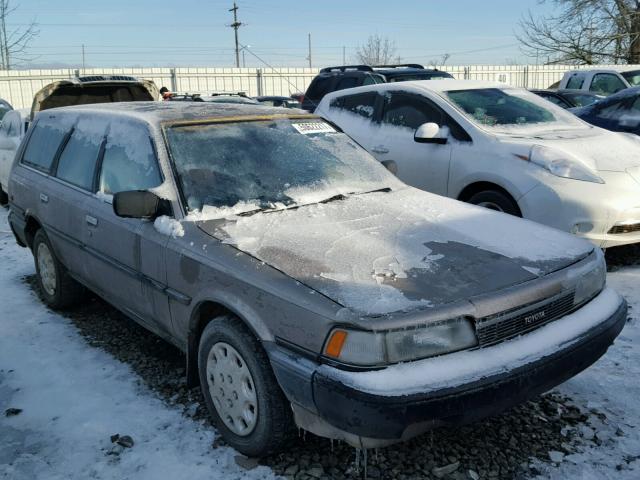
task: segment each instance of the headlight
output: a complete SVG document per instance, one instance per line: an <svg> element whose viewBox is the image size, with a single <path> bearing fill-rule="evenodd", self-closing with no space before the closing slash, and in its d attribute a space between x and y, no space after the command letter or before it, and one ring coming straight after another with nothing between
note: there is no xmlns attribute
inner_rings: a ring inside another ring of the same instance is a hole
<svg viewBox="0 0 640 480"><path fill-rule="evenodd" d="M324 350L324 354L341 362L354 365L380 365L420 359L452 352L476 346L478 343L472 323L467 318L456 318L451 320L443 321L414 328L381 332L359 331L340 328L333 330L327 339Z"/></svg>
<svg viewBox="0 0 640 480"><path fill-rule="evenodd" d="M576 288L576 292L574 298L574 305L580 305L593 298L604 288L606 281L606 265L603 257L601 257L598 266L593 269L581 277L578 282Z"/></svg>
<svg viewBox="0 0 640 480"><path fill-rule="evenodd" d="M535 145L532 149L529 158L530 161L544 168L554 175L565 178L604 184L605 182L598 176L581 163L578 159L574 158L568 153L539 145Z"/></svg>

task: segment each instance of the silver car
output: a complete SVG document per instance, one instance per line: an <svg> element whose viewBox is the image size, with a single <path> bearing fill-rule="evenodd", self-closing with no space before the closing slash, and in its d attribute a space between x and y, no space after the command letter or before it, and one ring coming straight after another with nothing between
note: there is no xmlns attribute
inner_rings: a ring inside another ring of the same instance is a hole
<svg viewBox="0 0 640 480"><path fill-rule="evenodd" d="M626 302L606 285L603 253L584 240L520 219L414 189L402 183L346 135L318 117L300 111L261 106L139 102L54 109L39 113L17 155L10 177L10 224L19 243L32 249L43 299L55 309L83 300L85 287L94 291L136 321L185 351L189 385L200 385L213 419L227 442L245 455L260 456L280 449L298 427L360 447L377 447L404 440L439 425L458 425L493 414L547 390L585 369L605 353L626 322Z"/></svg>

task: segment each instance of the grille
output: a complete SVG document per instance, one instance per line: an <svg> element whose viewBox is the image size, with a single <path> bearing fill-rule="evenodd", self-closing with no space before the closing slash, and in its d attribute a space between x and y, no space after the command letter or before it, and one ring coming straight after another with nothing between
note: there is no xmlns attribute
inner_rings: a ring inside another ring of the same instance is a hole
<svg viewBox="0 0 640 480"><path fill-rule="evenodd" d="M574 302L575 290L561 294L561 295L529 306L522 309L513 310L476 320L476 331L480 347L494 344L510 338L536 329L569 313L575 309Z"/></svg>
<svg viewBox="0 0 640 480"><path fill-rule="evenodd" d="M636 232L640 231L640 223L635 223L637 224L617 225L615 226L610 229L608 233L611 234L622 234Z"/></svg>

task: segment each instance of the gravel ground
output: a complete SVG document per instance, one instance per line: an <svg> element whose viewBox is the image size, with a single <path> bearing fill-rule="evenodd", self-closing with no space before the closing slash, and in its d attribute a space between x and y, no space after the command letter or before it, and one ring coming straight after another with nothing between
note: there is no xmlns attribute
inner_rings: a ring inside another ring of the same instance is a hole
<svg viewBox="0 0 640 480"><path fill-rule="evenodd" d="M581 410L568 398L555 393L549 393L498 416L463 428L453 429L438 429L405 443L368 453L368 478L398 479L437 478L465 479L488 478L508 479L534 476L540 473L530 462L534 459L550 464L562 454L572 453L590 445L603 443L593 431L598 429L591 420L606 421L606 415L593 409ZM208 422L208 415L199 389L187 389L185 379L184 356L178 349L142 328L94 295L88 294L86 304L64 312L91 345L103 349L131 367L145 384L171 405L182 407L186 416ZM347 445L319 438L307 433L301 434L285 453L260 459L259 463L270 467L277 473L291 479L361 478L363 473L355 461L357 452ZM626 265L640 263L640 246L607 250L610 271ZM34 275L23 280L36 290ZM238 462L250 468L252 462Z"/></svg>

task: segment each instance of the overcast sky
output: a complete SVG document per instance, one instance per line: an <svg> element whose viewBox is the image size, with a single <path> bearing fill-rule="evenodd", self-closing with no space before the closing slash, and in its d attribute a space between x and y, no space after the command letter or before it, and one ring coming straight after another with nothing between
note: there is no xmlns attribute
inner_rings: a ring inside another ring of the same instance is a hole
<svg viewBox="0 0 640 480"><path fill-rule="evenodd" d="M238 0L239 20L247 24L239 30L240 41L265 62L282 66L307 66L307 34L311 32L313 67L342 63L344 46L348 63L353 62L356 49L371 34L379 34L395 41L399 55L407 62L429 63L446 53L450 54L449 65L502 64L516 60L520 63L535 62L523 56L514 35L519 18L530 9L540 14L550 10L536 0L346 0L294 1ZM9 28L21 28L31 20L38 22L39 34L29 49L33 64L80 66L82 59L82 43L85 47L86 66L232 66L234 62L232 22L231 1L209 0L112 0L99 2L84 0L11 0L18 8L9 19ZM259 59L245 52L246 67L263 66Z"/></svg>

